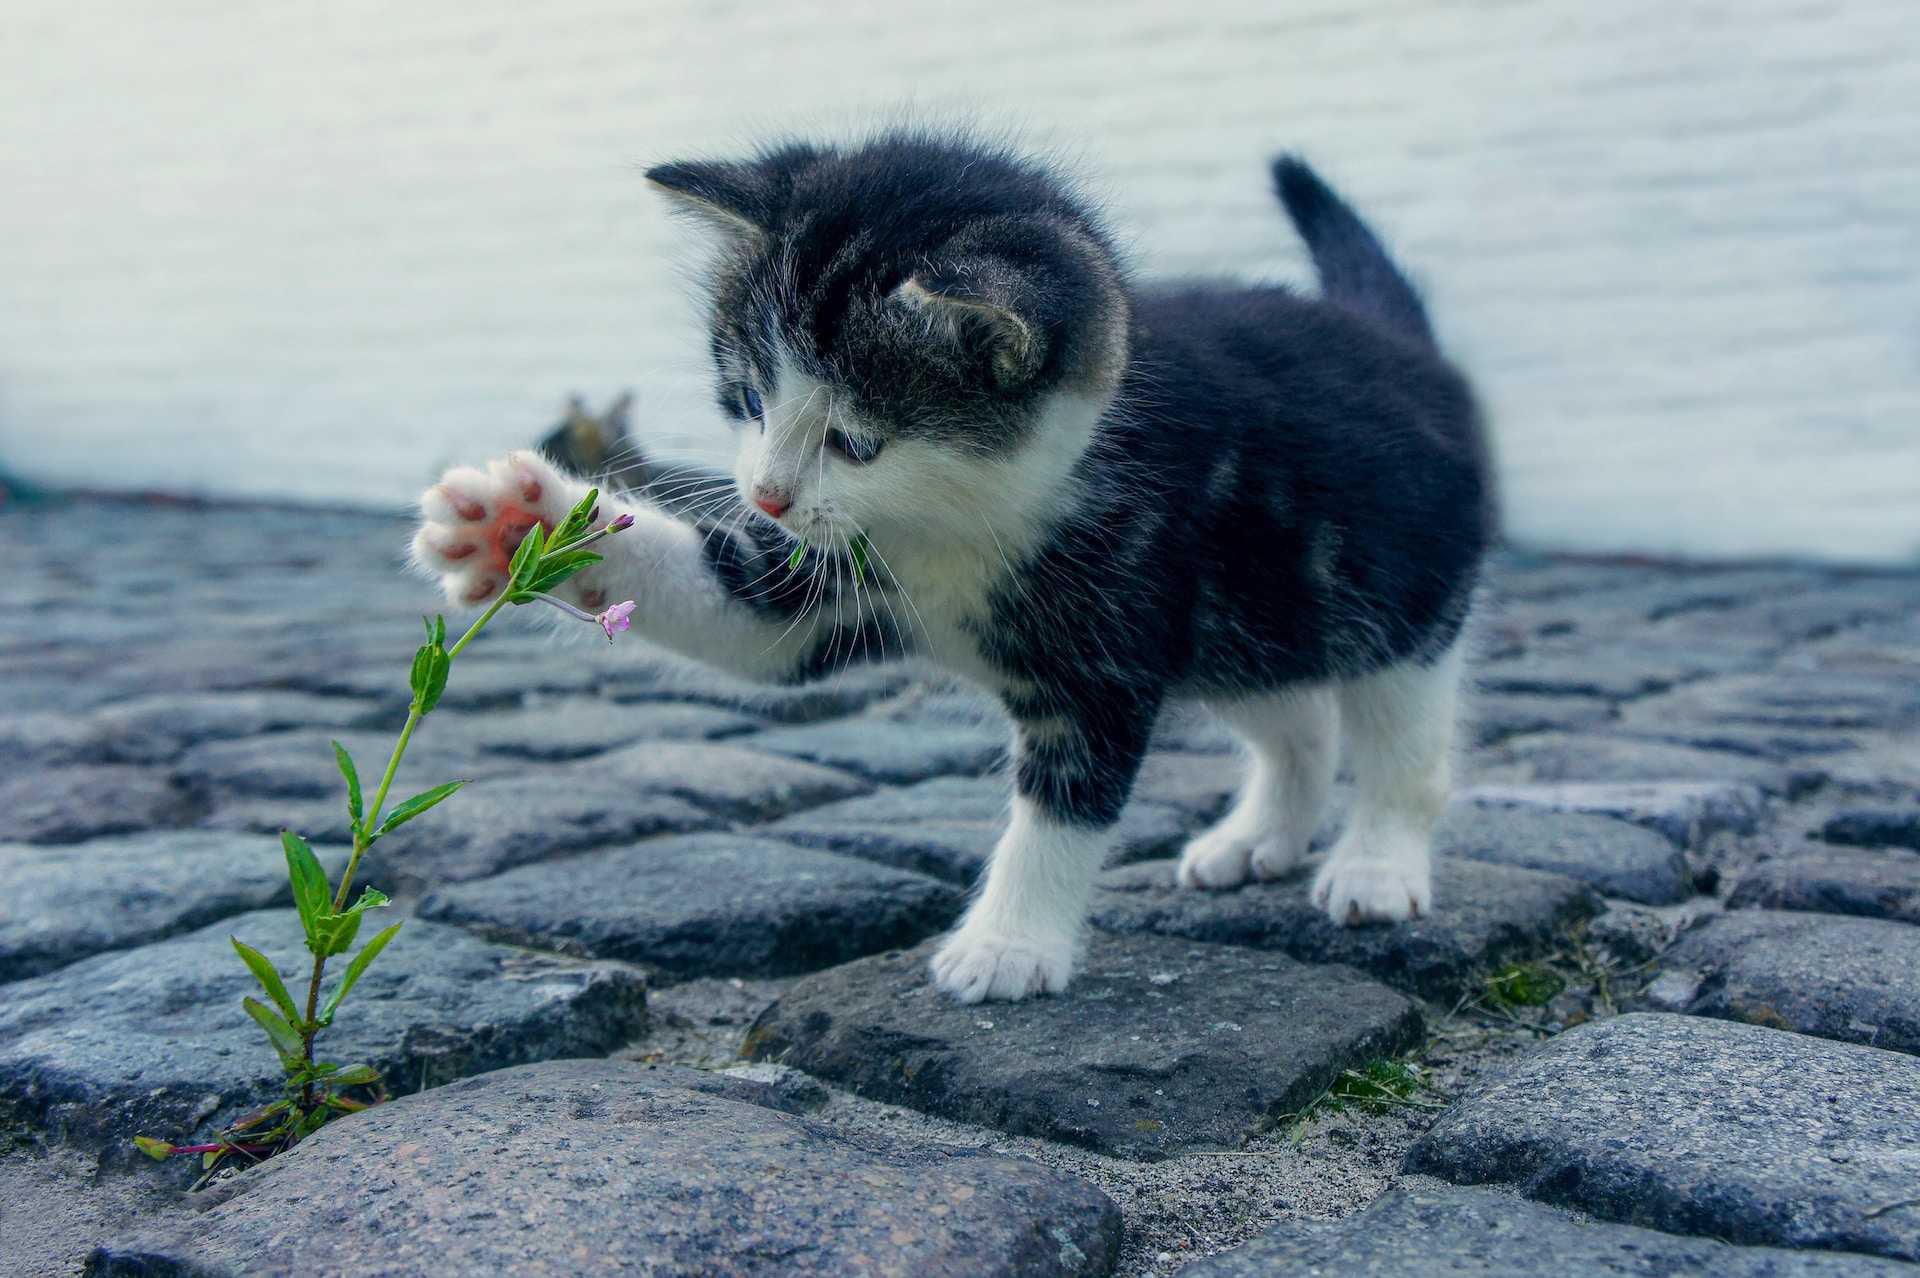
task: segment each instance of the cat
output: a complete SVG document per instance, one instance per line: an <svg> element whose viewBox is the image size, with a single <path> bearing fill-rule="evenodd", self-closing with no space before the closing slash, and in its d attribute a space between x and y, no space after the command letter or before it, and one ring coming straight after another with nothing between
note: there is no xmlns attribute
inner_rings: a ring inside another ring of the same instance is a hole
<svg viewBox="0 0 1920 1278"><path fill-rule="evenodd" d="M608 559L565 587L580 606L634 598L634 628L665 647L762 681L808 681L861 662L913 654L993 690L1016 725L1013 812L966 913L932 958L933 982L964 1003L1061 991L1070 981L1097 871L1162 706L1176 698L1206 702L1242 737L1252 759L1226 817L1185 845L1177 881L1211 891L1283 876L1299 865L1320 820L1344 736L1357 795L1351 817L1309 889L1336 925L1405 920L1431 912L1430 837L1448 796L1465 623L1497 517L1484 432L1469 386L1439 353L1422 300L1360 218L1298 157L1271 163L1278 198L1311 252L1322 294L1224 284L1136 285L1091 203L1049 165L969 134L904 129L840 147L787 142L740 161L664 163L646 177L711 236L710 339L719 408L738 436L732 486L697 510L608 495L598 517L632 513L636 525L599 545ZM425 495L413 554L458 604L496 593L518 529L559 519L585 492L582 482L525 453L449 474Z"/></svg>

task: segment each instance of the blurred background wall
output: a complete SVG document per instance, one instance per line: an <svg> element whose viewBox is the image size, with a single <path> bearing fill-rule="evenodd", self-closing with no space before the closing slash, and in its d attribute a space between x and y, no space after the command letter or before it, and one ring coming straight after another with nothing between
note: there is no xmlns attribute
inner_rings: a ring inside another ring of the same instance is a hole
<svg viewBox="0 0 1920 1278"><path fill-rule="evenodd" d="M969 113L1059 148L1097 181L1144 270L1305 280L1302 256L1268 193L1263 161L1278 147L1303 148L1382 228L1428 292L1446 345L1475 373L1497 424L1515 536L1559 548L1909 560L1920 553L1920 38L1911 0L1427 0L1158 3L1154 0L769 3L432 0L233 4L223 0L8 0L0 75L0 465L40 482L387 505L407 499L443 462L482 458L544 430L573 389L602 401L633 385L640 428L675 445L725 443L705 391L701 338L686 283L695 248L637 177L645 162L733 149L769 130L852 132L884 112Z"/></svg>

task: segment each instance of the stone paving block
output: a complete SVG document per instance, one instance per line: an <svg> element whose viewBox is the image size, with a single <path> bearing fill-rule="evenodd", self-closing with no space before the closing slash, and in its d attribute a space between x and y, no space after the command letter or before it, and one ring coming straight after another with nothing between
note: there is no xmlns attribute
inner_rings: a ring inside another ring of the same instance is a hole
<svg viewBox="0 0 1920 1278"><path fill-rule="evenodd" d="M1873 675L1858 672L1801 670L1784 679L1779 672L1710 681L1658 697L1634 708L1634 718L1656 717L1712 724L1740 724L1812 732L1834 731L1893 730L1920 718L1920 686L1904 673Z"/></svg>
<svg viewBox="0 0 1920 1278"><path fill-rule="evenodd" d="M77 763L102 761L106 738L97 726L85 717L54 710L18 710L14 704L0 700L0 705L8 706L8 712L0 716L0 766L9 771L31 768L46 768Z"/></svg>
<svg viewBox="0 0 1920 1278"><path fill-rule="evenodd" d="M946 777L810 810L767 827L767 832L803 846L831 850L967 885L973 881L1007 825L1011 787L1007 779ZM1167 856L1205 823L1184 809L1137 800L1129 802L1115 828L1110 863L1121 864Z"/></svg>
<svg viewBox="0 0 1920 1278"><path fill-rule="evenodd" d="M551 775L582 778L626 788L634 794L672 796L728 820L749 821L767 820L871 791L871 783L842 771L734 745L681 742L645 742L579 762Z"/></svg>
<svg viewBox="0 0 1920 1278"><path fill-rule="evenodd" d="M1920 858L1903 849L1822 848L1817 846L1757 865L1740 878L1727 897L1730 907L1757 907L1892 919L1920 925Z"/></svg>
<svg viewBox="0 0 1920 1278"><path fill-rule="evenodd" d="M916 673L908 666L890 665L858 666L827 681L798 686L772 686L750 683L688 662L662 655L643 658L624 657L604 671L599 686L603 694L618 702L670 702L704 704L739 710L783 723L807 723L851 715L908 687Z"/></svg>
<svg viewBox="0 0 1920 1278"><path fill-rule="evenodd" d="M1336 926L1307 897L1316 859L1300 873L1275 882L1250 884L1229 892L1209 892L1175 885L1173 861L1146 862L1104 873L1092 904L1094 926L1116 934L1150 933L1279 952L1309 963L1348 963L1396 987L1434 999L1452 999L1472 986L1480 973L1504 963L1552 950L1570 925L1598 913L1601 903L1588 886L1562 876L1442 856L1434 861L1435 916L1396 925Z"/></svg>
<svg viewBox="0 0 1920 1278"><path fill-rule="evenodd" d="M1218 819L1239 790L1245 766L1237 757L1155 751L1143 761L1132 792L1135 801L1168 805L1188 811L1203 824Z"/></svg>
<svg viewBox="0 0 1920 1278"><path fill-rule="evenodd" d="M311 966L291 909L240 914L179 937L90 959L9 986L0 1006L0 1104L58 1138L123 1156L136 1133L177 1140L206 1133L279 1092L281 1073L261 1031L240 1006L258 988L228 942L235 935L264 952L285 975ZM412 919L363 976L323 1041L327 1060L370 1063L383 1072L390 1091L408 1092L470 1074L531 1060L611 1053L643 1029L646 1022L644 979L628 966L535 955L483 941L456 928Z"/></svg>
<svg viewBox="0 0 1920 1278"><path fill-rule="evenodd" d="M1732 1022L1659 1014L1634 1014L1582 1025L1548 1041L1457 1103L1411 1148L1405 1169L1465 1184L1509 1185L1527 1196L1610 1220L1681 1234L1706 1235L1736 1244L1860 1252L1909 1260L1920 1259L1920 1207L1913 1203L1920 1148L1920 1060L1897 1053Z"/></svg>
<svg viewBox="0 0 1920 1278"><path fill-rule="evenodd" d="M1920 1055L1920 928L1888 920L1797 912L1741 910L1709 918L1680 937L1661 959L1661 974L1647 993L1664 1010L1732 1019Z"/></svg>
<svg viewBox="0 0 1920 1278"><path fill-rule="evenodd" d="M1619 701L1655 694L1701 672L1690 662L1657 666L1644 660L1639 652L1617 654L1604 650L1572 650L1556 652L1531 650L1512 659L1488 663L1476 673L1476 683L1485 693L1563 696Z"/></svg>
<svg viewBox="0 0 1920 1278"><path fill-rule="evenodd" d="M1819 837L1830 843L1872 848L1893 847L1920 851L1920 808L1853 808L1837 813L1825 823Z"/></svg>
<svg viewBox="0 0 1920 1278"><path fill-rule="evenodd" d="M806 726L777 729L753 737L752 748L837 768L877 782L902 785L941 775L982 775L1005 765L1012 731L1006 724L944 724L921 721L900 722L874 718L853 718Z"/></svg>
<svg viewBox="0 0 1920 1278"><path fill-rule="evenodd" d="M112 703L94 712L89 721L102 738L106 757L124 762L169 762L189 747L207 741L248 737L305 728L328 728L336 731L367 726L380 707L375 701L278 690L187 693L155 693Z"/></svg>
<svg viewBox="0 0 1920 1278"><path fill-rule="evenodd" d="M283 798L338 798L344 807L345 786L330 742L337 740L351 752L364 783L376 784L394 745L395 735L387 733L302 730L230 740L209 741L190 748L172 766L177 780L198 794ZM439 723L431 719L413 738L395 781L395 793L403 796L453 779L474 779L513 772L517 765L510 760L486 759L448 734L438 732Z"/></svg>
<svg viewBox="0 0 1920 1278"><path fill-rule="evenodd" d="M1725 832L1744 834L1758 830L1769 810L1765 796L1758 788L1737 782L1566 782L1538 785L1481 785L1470 788L1462 797L1468 804L1492 808L1519 808L1558 813L1582 813L1636 824L1658 832L1679 848L1697 848L1712 836Z"/></svg>
<svg viewBox="0 0 1920 1278"><path fill-rule="evenodd" d="M1476 745L1487 746L1519 735L1552 731L1578 731L1608 723L1617 713L1612 703L1604 698L1575 695L1553 695L1510 693L1476 695L1469 699L1464 724Z"/></svg>
<svg viewBox="0 0 1920 1278"><path fill-rule="evenodd" d="M95 954L148 943L230 916L290 901L285 863L277 841L260 835L199 831L145 832L61 845L0 843L0 949L0 982L35 976ZM331 876L344 865L345 849L316 849Z"/></svg>
<svg viewBox="0 0 1920 1278"><path fill-rule="evenodd" d="M936 944L859 961L801 979L761 1016L747 1036L746 1055L790 1065L866 1096L1005 1131L1063 1141L1121 1157L1149 1160L1196 1148L1234 1148L1278 1116L1299 1111L1346 1069L1404 1051L1422 1039L1422 1020L1414 1003L1342 966L1310 967L1273 954L1152 937L1094 938L1073 983L1063 995L963 1007L932 987L927 966Z"/></svg>
<svg viewBox="0 0 1920 1278"><path fill-rule="evenodd" d="M543 772L478 781L373 846L366 859L368 881L409 890L484 878L520 866L663 835L709 830L723 824L722 819L671 794L639 792L615 778Z"/></svg>
<svg viewBox="0 0 1920 1278"><path fill-rule="evenodd" d="M1782 764L1748 754L1708 750L1624 736L1547 734L1523 739L1496 748L1474 771L1489 782L1506 784L1573 783L1639 783L1744 785L1770 796L1797 798L1818 786L1827 775L1813 762Z"/></svg>
<svg viewBox="0 0 1920 1278"><path fill-rule="evenodd" d="M436 712L432 728L485 754L545 762L567 761L591 756L643 740L708 740L740 735L758 728L764 721L735 711L710 706L659 704L624 705L589 697L541 698L528 706L478 713Z"/></svg>
<svg viewBox="0 0 1920 1278"><path fill-rule="evenodd" d="M1323 1278L1328 1275L1451 1275L1457 1278L1536 1278L1548 1272L1587 1278L1674 1278L1678 1275L1712 1275L1716 1278L1913 1278L1913 1268L1901 1262L1855 1254L1731 1246L1717 1239L1679 1236L1630 1225L1598 1223L1558 1209L1478 1188L1392 1189L1357 1213L1338 1221L1287 1220L1252 1242L1176 1270L1175 1278Z"/></svg>
<svg viewBox="0 0 1920 1278"><path fill-rule="evenodd" d="M190 795L172 783L165 771L129 765L72 765L0 773L0 813L6 814L6 832L16 839L32 842L63 843L185 824L192 814Z"/></svg>
<svg viewBox="0 0 1920 1278"><path fill-rule="evenodd" d="M1651 830L1609 817L1528 807L1506 807L1466 803L1452 807L1436 832L1436 853L1554 873L1588 882L1606 895L1659 905L1678 903L1692 895L1693 881L1684 856L1668 839Z"/></svg>
<svg viewBox="0 0 1920 1278"><path fill-rule="evenodd" d="M942 1146L916 1147L872 1134L853 1139L714 1087L719 1076L618 1061L558 1061L489 1073L340 1121L230 1187L218 1204L164 1232L108 1244L88 1259L88 1275L230 1275L561 1274L612 1271L657 1274L913 1275L919 1278L1089 1278L1109 1272L1120 1248L1121 1220L1115 1204L1091 1185L1032 1161ZM324 1228L315 1228L315 1204L327 1204Z"/></svg>
<svg viewBox="0 0 1920 1278"><path fill-rule="evenodd" d="M420 903L420 916L464 926L492 938L544 949L638 962L672 977L788 975L915 943L946 928L961 912L963 893L947 883L865 861L751 836L720 834L653 841L536 866L436 892Z"/></svg>

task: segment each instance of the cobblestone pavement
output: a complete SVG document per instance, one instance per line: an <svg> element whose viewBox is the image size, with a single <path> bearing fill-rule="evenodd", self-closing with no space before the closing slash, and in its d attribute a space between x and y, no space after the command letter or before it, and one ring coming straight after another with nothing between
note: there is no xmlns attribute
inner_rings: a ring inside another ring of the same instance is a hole
<svg viewBox="0 0 1920 1278"><path fill-rule="evenodd" d="M862 671L827 686L764 692L605 642L564 643L509 614L464 657L402 771L401 786L472 777L468 791L379 846L363 874L413 916L344 1012L329 1049L381 1067L398 1099L185 1201L193 1169L135 1156L130 1136L202 1137L276 1088L275 1070L237 1004L248 979L225 944L236 933L291 966L300 946L272 833L291 824L337 861L345 834L328 739L377 758L404 714L403 668L430 595L398 570L403 525L368 515L82 502L11 509L0 526L0 1229L9 1272L570 1273L1305 1274L1373 1264L1378 1272L1537 1273L1919 1274L1920 1124L1920 577L1773 566L1701 567L1505 556L1493 577L1463 791L1441 834L1437 917L1402 928L1335 929L1305 904L1302 880L1205 895L1173 888L1168 857L1226 803L1236 775L1228 739L1198 717L1165 723L1100 891L1085 972L1067 995L1018 1005L952 1006L927 986L926 947L953 919L1002 818L1004 728L979 698L904 669Z"/></svg>

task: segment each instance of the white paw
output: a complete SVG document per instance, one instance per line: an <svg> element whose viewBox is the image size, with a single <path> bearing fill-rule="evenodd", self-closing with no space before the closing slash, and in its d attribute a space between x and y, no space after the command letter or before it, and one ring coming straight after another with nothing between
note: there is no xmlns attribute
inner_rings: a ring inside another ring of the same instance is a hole
<svg viewBox="0 0 1920 1278"><path fill-rule="evenodd" d="M1336 851L1320 869L1313 884L1311 900L1337 925L1352 926L1373 922L1400 922L1428 915L1432 912L1431 878L1427 855L1423 852L1385 858L1353 853L1342 855Z"/></svg>
<svg viewBox="0 0 1920 1278"><path fill-rule="evenodd" d="M530 529L538 522L552 530L587 490L532 453L516 453L490 463L484 471L469 467L452 469L419 499L423 519L411 545L415 562L438 579L451 603L472 605L487 601L505 585L510 558Z"/></svg>
<svg viewBox="0 0 1920 1278"><path fill-rule="evenodd" d="M1182 852L1176 878L1181 886L1204 889L1226 889L1240 886L1251 878L1266 881L1282 877L1298 864L1304 851L1291 840L1272 831L1249 833L1224 821L1190 840Z"/></svg>
<svg viewBox="0 0 1920 1278"><path fill-rule="evenodd" d="M1056 993L1065 990L1071 977L1073 946L1069 940L1019 938L963 927L948 938L930 962L935 985L965 1005L988 1000L1017 1000L1041 993Z"/></svg>

